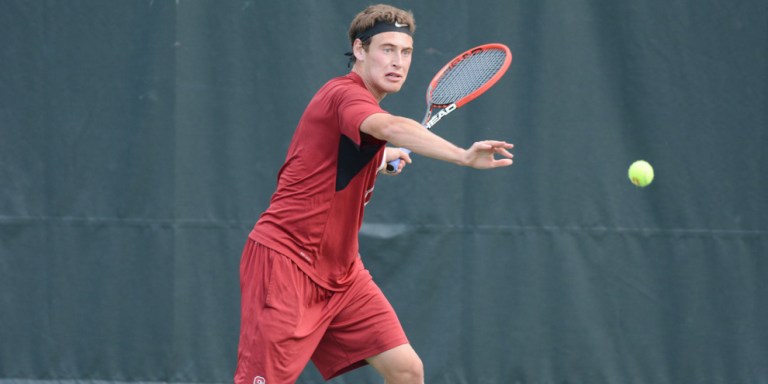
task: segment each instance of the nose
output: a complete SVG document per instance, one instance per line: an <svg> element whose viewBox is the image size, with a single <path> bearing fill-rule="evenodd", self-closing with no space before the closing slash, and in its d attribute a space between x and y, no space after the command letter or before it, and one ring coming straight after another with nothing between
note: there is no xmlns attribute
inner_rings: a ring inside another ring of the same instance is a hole
<svg viewBox="0 0 768 384"><path fill-rule="evenodd" d="M403 60L403 56L402 53L398 53L394 55L392 62L393 67L398 68L400 67Z"/></svg>

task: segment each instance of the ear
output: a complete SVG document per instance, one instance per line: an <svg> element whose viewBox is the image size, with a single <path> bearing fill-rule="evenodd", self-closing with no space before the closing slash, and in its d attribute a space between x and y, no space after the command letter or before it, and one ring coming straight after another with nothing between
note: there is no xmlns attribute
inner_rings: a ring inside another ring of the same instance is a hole
<svg viewBox="0 0 768 384"><path fill-rule="evenodd" d="M365 51L361 40L360 39L356 39L353 44L353 53L357 61L360 61L364 59Z"/></svg>

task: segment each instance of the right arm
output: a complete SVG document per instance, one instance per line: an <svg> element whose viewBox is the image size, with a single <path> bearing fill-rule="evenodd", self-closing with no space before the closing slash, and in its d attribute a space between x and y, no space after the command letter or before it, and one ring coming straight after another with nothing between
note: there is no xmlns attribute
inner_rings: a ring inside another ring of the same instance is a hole
<svg viewBox="0 0 768 384"><path fill-rule="evenodd" d="M512 148L512 144L501 141L488 140L474 143L469 149L461 148L433 133L414 120L384 113L375 113L366 118L361 125L360 130L365 133L395 145L406 148L420 155L464 166L479 168L493 168L511 165L513 156L508 150ZM494 154L498 154L504 158L496 159Z"/></svg>

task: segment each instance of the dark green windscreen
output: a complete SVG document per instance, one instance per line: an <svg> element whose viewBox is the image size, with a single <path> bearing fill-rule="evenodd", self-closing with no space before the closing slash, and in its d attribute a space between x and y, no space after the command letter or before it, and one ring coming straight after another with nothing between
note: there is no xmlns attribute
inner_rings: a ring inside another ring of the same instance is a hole
<svg viewBox="0 0 768 384"><path fill-rule="evenodd" d="M430 1L392 3L413 11L417 20L414 59L405 88L381 103L390 112L421 120L426 86L433 74L456 54L484 42L508 44L515 58L505 77L489 92L441 121L433 130L461 146L490 137L515 143L515 166L493 171L470 170L416 156L402 176L379 178L360 238L364 263L392 302L433 383L760 383L768 381L768 194L766 144L768 93L768 16L766 1ZM295 125L312 94L329 78L346 73L347 29L350 19L367 4L354 1L207 1L201 0L85 1L0 1L0 384L37 384L41 381L231 383L236 360L239 319L239 257L250 228L267 205ZM656 180L642 190L627 180L627 166L641 158L655 166ZM337 378L333 383L379 383L371 367ZM316 369L309 363L300 383L321 382Z"/></svg>

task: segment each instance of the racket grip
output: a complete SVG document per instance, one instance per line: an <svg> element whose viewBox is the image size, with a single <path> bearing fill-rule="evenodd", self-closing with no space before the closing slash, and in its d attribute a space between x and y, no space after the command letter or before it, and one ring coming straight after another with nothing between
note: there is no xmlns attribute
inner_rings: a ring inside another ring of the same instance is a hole
<svg viewBox="0 0 768 384"><path fill-rule="evenodd" d="M387 164L386 169L389 172L393 172L398 169L401 159L399 158L392 161ZM402 151L406 153L411 153L411 151L405 148L398 148Z"/></svg>

